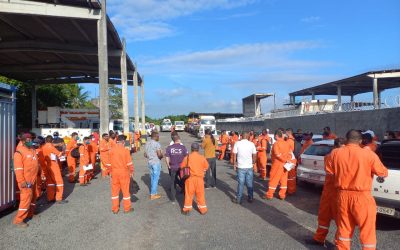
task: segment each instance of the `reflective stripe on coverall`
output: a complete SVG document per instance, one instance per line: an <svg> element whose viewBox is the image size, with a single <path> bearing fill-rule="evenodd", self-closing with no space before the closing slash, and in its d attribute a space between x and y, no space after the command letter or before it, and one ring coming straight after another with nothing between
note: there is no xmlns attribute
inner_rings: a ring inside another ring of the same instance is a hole
<svg viewBox="0 0 400 250"><path fill-rule="evenodd" d="M89 179L89 177L87 171L84 170L83 166L86 166L90 164L90 159L88 145L84 144L86 145L81 145L79 148L80 157L79 162L80 167L79 172L79 182L80 184L84 184L88 183Z"/></svg>
<svg viewBox="0 0 400 250"><path fill-rule="evenodd" d="M221 153L219 157L219 160L223 160L225 156L225 152L227 148L227 145L229 141L228 135L224 134L222 136L221 134L220 141L222 145L220 147Z"/></svg>
<svg viewBox="0 0 400 250"><path fill-rule="evenodd" d="M266 152L268 144L267 144L269 140L269 136L268 135L264 136L262 135L258 137L257 154L257 167L260 174L260 178L264 180L266 180L267 170L267 160L268 162L267 156L267 152Z"/></svg>
<svg viewBox="0 0 400 250"><path fill-rule="evenodd" d="M48 201L55 201L53 200L62 201L63 197L64 184L59 165L57 159L63 154L55 148L51 143L46 143L43 147L43 152L46 164L46 169L45 173L47 173L46 179L47 185L47 197Z"/></svg>
<svg viewBox="0 0 400 250"><path fill-rule="evenodd" d="M297 164L296 167L295 167L288 172L288 180L287 184L288 186L287 193L290 194L294 194L296 191L296 184L297 168ZM295 146L295 141L294 143L295 138L291 135L287 138L286 142L287 142L292 153L294 152Z"/></svg>
<svg viewBox="0 0 400 250"><path fill-rule="evenodd" d="M100 145L99 149L100 153L101 167L102 177L109 175L109 169L111 165L110 161L110 157L111 143L106 141L105 139L102 139L100 143Z"/></svg>
<svg viewBox="0 0 400 250"><path fill-rule="evenodd" d="M72 157L71 152L74 149L78 146L77 143L77 141L73 139L71 139L68 143L66 147L67 162L69 175L68 178L71 183L75 181L76 170L77 160L76 158Z"/></svg>

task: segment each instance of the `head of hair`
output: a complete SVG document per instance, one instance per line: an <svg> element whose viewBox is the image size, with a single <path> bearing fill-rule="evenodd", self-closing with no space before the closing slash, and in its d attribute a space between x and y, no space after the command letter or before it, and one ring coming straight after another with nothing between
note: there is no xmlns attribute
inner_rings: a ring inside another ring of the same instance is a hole
<svg viewBox="0 0 400 250"><path fill-rule="evenodd" d="M102 138L104 138L110 134L104 133L102 134Z"/></svg>
<svg viewBox="0 0 400 250"><path fill-rule="evenodd" d="M86 136L82 139L85 141L91 139L87 136Z"/></svg>
<svg viewBox="0 0 400 250"><path fill-rule="evenodd" d="M395 132L391 131L387 131L386 134L387 132L388 139L395 139L396 137L396 136Z"/></svg>
<svg viewBox="0 0 400 250"><path fill-rule="evenodd" d="M344 144L345 146L346 140L346 139L340 137L335 139L334 140L334 148L338 148L343 146Z"/></svg>
<svg viewBox="0 0 400 250"><path fill-rule="evenodd" d="M370 133L365 133L363 134L362 135L362 140L363 144L364 144L366 145L371 143L373 139Z"/></svg>
<svg viewBox="0 0 400 250"><path fill-rule="evenodd" d="M118 142L125 141L126 140L126 136L124 135L118 135L117 140Z"/></svg>
<svg viewBox="0 0 400 250"><path fill-rule="evenodd" d="M328 132L332 131L331 130L329 126L326 126L326 128L325 126L323 130Z"/></svg>
<svg viewBox="0 0 400 250"><path fill-rule="evenodd" d="M360 143L362 139L362 135L360 131L352 129L350 130L346 133L346 138L348 143L358 144Z"/></svg>
<svg viewBox="0 0 400 250"><path fill-rule="evenodd" d="M71 137L78 136L78 133L77 132L73 132L71 135Z"/></svg>
<svg viewBox="0 0 400 250"><path fill-rule="evenodd" d="M90 135L89 138L92 139L95 137L92 135Z"/></svg>
<svg viewBox="0 0 400 250"><path fill-rule="evenodd" d="M45 139L46 143L51 143L53 141L53 137L50 135L48 135L48 137L47 135Z"/></svg>
<svg viewBox="0 0 400 250"><path fill-rule="evenodd" d="M178 134L174 134L172 137L173 142L175 143L179 142L180 138Z"/></svg>
<svg viewBox="0 0 400 250"><path fill-rule="evenodd" d="M288 128L287 127L286 132L293 133L293 129L292 128Z"/></svg>
<svg viewBox="0 0 400 250"><path fill-rule="evenodd" d="M154 139L159 135L158 132L154 131L151 133L151 138Z"/></svg>
<svg viewBox="0 0 400 250"><path fill-rule="evenodd" d="M274 134L276 137L281 138L283 137L283 131L279 129L277 129Z"/></svg>

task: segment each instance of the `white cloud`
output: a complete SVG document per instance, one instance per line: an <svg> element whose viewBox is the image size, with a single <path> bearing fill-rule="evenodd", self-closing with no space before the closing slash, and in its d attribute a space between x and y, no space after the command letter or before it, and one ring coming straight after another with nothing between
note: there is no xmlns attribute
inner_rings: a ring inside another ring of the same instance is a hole
<svg viewBox="0 0 400 250"><path fill-rule="evenodd" d="M194 13L214 9L228 9L235 8L251 4L257 0L254 0L175 0L121 0L117 1L108 1L108 12L116 26L120 29L125 37L129 40L151 40L173 35L176 33L175 28L168 24L168 21L177 18L190 15Z"/></svg>
<svg viewBox="0 0 400 250"><path fill-rule="evenodd" d="M310 17L305 17L301 19L301 22L308 23L314 23L319 22L321 18L318 16L308 16Z"/></svg>

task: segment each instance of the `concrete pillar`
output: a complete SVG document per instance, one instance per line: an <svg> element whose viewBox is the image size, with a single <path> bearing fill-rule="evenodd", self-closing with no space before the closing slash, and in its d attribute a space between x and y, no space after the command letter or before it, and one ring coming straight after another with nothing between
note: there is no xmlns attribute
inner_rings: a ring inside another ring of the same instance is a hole
<svg viewBox="0 0 400 250"><path fill-rule="evenodd" d="M35 85L32 86L31 95L31 99L32 117L32 121L31 125L33 129L34 128L36 127L37 113L37 86Z"/></svg>
<svg viewBox="0 0 400 250"><path fill-rule="evenodd" d="M146 121L145 120L145 100L144 83L144 76L142 76L141 91L141 116L142 130L145 130L145 126L144 126Z"/></svg>
<svg viewBox="0 0 400 250"><path fill-rule="evenodd" d="M109 129L109 104L108 81L108 58L107 35L107 27L106 4L106 0L101 0L101 18L98 22L97 28L98 32L98 53L99 75L99 95L100 117L100 134L107 133Z"/></svg>
<svg viewBox="0 0 400 250"><path fill-rule="evenodd" d="M379 102L378 85L378 80L377 78L373 78L373 101L374 109L379 109Z"/></svg>
<svg viewBox="0 0 400 250"><path fill-rule="evenodd" d="M313 101L314 99L315 101L315 92L310 93L313 95L311 96Z"/></svg>
<svg viewBox="0 0 400 250"><path fill-rule="evenodd" d="M134 86L134 115L135 127L135 131L140 131L139 126L139 108L138 91L138 77L137 66L135 63L135 69L133 78Z"/></svg>
<svg viewBox="0 0 400 250"><path fill-rule="evenodd" d="M342 98L341 87L339 84L337 87L337 97L338 111L342 111Z"/></svg>
<svg viewBox="0 0 400 250"><path fill-rule="evenodd" d="M122 95L122 99L123 119L123 126L124 134L127 135L129 134L129 118L128 97L128 88L127 73L126 52L126 42L124 37L122 40L121 62L121 75Z"/></svg>
<svg viewBox="0 0 400 250"><path fill-rule="evenodd" d="M293 105L295 105L295 96L290 96L290 103Z"/></svg>
<svg viewBox="0 0 400 250"><path fill-rule="evenodd" d="M382 103L381 95L382 97L382 91L378 91L378 106L380 110Z"/></svg>
<svg viewBox="0 0 400 250"><path fill-rule="evenodd" d="M351 95L350 98L350 102L354 102L354 95Z"/></svg>

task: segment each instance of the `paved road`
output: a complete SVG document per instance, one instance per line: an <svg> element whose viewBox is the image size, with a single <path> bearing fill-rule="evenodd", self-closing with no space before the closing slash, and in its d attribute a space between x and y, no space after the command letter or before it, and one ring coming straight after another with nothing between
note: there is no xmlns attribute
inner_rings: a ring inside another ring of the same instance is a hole
<svg viewBox="0 0 400 250"><path fill-rule="evenodd" d="M0 215L0 249L322 249L306 245L305 239L310 238L316 225L316 214L318 209L320 189L310 186L300 186L298 193L284 201L277 200L265 201L260 198L265 193L267 182L255 181L255 202L251 204L245 202L241 205L235 205L229 200L234 196L236 187L235 174L231 167L224 162L218 162L218 178L217 189L206 190L206 198L209 211L204 217L195 211L189 216L182 216L180 212L183 196L178 195L179 203L173 204L167 199L168 185L168 172L164 164L159 187L162 198L154 201L149 201L149 177L143 153L139 152L134 158L136 173L135 179L141 189L132 196L135 213L114 215L111 211L111 205L109 181L95 180L88 188L66 183L66 195L69 203L65 205L45 205L44 200L40 200L39 216L30 222L30 227L26 230L14 228L11 223L16 211ZM378 249L399 249L400 241L398 237L400 230L400 223L396 220L378 217ZM182 132L183 142L188 146L196 139ZM164 148L169 142L169 133L161 135L161 143ZM329 233L329 244L333 244L333 233ZM357 241L353 243L354 249L360 249Z"/></svg>

